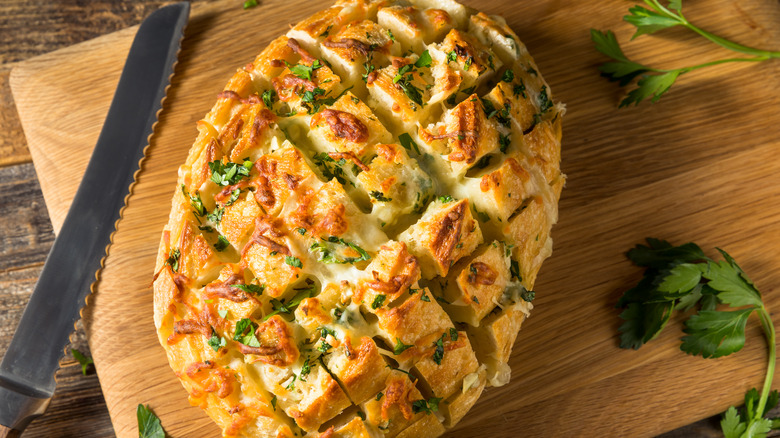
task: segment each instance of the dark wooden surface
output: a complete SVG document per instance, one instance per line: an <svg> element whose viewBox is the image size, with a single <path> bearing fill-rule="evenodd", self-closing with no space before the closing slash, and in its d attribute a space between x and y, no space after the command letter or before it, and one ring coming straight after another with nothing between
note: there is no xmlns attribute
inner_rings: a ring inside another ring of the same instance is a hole
<svg viewBox="0 0 780 438"><path fill-rule="evenodd" d="M8 84L8 75L14 63L138 23L149 12L165 2L159 0L95 1L67 0L5 0L0 3L0 128L0 233L0 351L5 351L54 239L51 225ZM61 363L62 367L57 374L58 388L46 414L32 423L22 435L28 437L108 437L114 434L95 370L90 367L86 376L82 375L80 365L73 359L69 348ZM684 437L719 437L718 418L710 418L667 434L665 438ZM72 338L72 347L89 354L82 327L78 327ZM236 7L240 8L243 1L236 0ZM647 421L664 421L649 417Z"/></svg>

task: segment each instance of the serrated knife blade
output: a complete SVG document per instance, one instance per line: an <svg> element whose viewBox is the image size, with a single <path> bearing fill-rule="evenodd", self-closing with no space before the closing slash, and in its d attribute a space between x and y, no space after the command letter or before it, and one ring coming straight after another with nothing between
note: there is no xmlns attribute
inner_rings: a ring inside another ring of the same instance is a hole
<svg viewBox="0 0 780 438"><path fill-rule="evenodd" d="M107 116L83 178L60 231L52 247L32 295L0 367L0 437L17 435L30 421L44 412L57 386L54 376L82 307L99 270L112 234L146 147L172 75L190 8L188 1L164 6L150 14L141 24L132 44Z"/></svg>

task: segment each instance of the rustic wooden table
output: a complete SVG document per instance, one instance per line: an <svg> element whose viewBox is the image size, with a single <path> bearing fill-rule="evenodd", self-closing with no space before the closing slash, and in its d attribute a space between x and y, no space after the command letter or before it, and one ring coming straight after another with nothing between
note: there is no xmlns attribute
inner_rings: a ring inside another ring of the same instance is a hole
<svg viewBox="0 0 780 438"><path fill-rule="evenodd" d="M86 40L133 25L165 1L159 0L128 0L122 1L98 0L87 2L76 0L6 0L0 3L0 128L0 252L0 351L5 351L30 295L54 238L51 225L8 83L9 73L16 62ZM82 375L80 366L69 352L61 362L62 367L57 374L58 387L47 413L32 423L23 434L29 437L106 437L114 435L109 416L94 369L90 367L86 376ZM710 418L669 433L665 437L710 437L719 435L718 418ZM88 355L89 351L83 329L79 327L72 338L72 347ZM241 7L242 0L236 0L236 7Z"/></svg>

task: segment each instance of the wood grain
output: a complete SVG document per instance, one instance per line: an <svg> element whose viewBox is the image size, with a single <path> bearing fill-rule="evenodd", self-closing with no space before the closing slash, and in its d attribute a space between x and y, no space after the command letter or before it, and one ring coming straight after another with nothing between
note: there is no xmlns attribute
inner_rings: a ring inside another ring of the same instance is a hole
<svg viewBox="0 0 780 438"><path fill-rule="evenodd" d="M780 93L777 82L779 64L727 65L686 75L659 104L616 110L621 91L598 76L597 65L604 60L588 41L588 28L615 29L621 41L627 41L632 30L619 20L627 7L623 1L587 2L544 1L508 8L496 0L470 4L487 12L502 13L528 46L558 99L568 104L564 133L563 168L570 178L561 203L561 220L553 232L557 248L540 273L534 312L522 329L512 357L513 380L508 386L490 389L451 436L651 436L720 412L728 405L739 403L745 390L760 383L766 355L758 329L752 323L746 348L732 357L712 361L682 355L677 348L680 324L676 319L658 340L636 352L617 349L615 300L641 273L624 260L623 252L649 235L680 242L694 240L707 249L721 245L736 257L766 296L770 310L780 307L780 260L775 256L780 248L780 162L775 159L778 139ZM176 180L176 171L195 135L195 122L206 112L235 67L250 59L287 26L323 6L302 2L269 1L250 11L239 11L229 1L196 10L184 42L179 65L148 154L115 236L98 288L85 315L97 368L118 437L136 434L134 412L137 402L150 403L172 436L216 436L218 431L198 409L190 408L157 343L152 322L150 278L159 237ZM12 84L31 149L38 149L44 161L33 156L50 210L64 210L80 174L73 163L48 157L59 152L75 161L90 149L112 93L103 83L115 83L132 31L126 31L21 64L12 74ZM777 2L753 0L736 4L723 0L704 7L692 1L687 15L691 20L735 40L777 50L780 7ZM693 35L672 30L657 37L643 37L626 46L627 53L657 65L686 65L722 57L725 53ZM67 96L67 104L41 112L42 83ZM61 71L79 71L83 74L62 78ZM122 336L127 327L133 327L133 337ZM244 38L243 29L253 29L252 38ZM89 94L87 83L99 87Z"/></svg>

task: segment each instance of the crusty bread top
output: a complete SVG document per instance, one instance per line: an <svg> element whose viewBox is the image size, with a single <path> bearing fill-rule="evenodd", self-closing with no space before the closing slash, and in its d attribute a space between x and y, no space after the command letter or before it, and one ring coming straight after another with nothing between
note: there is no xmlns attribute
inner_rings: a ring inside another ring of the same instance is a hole
<svg viewBox="0 0 780 438"><path fill-rule="evenodd" d="M253 62L235 72L208 115L198 123L199 135L180 171L169 220L161 239L154 284L154 319L162 346L194 405L202 406L228 436L418 437L439 435L462 419L487 385L503 385L509 380L508 358L519 327L530 311L536 274L553 247L549 231L557 219L557 204L565 177L559 172L562 105L553 103L552 94L525 47L500 17L487 17L450 0L382 1L341 1L303 21L268 46Z"/></svg>

